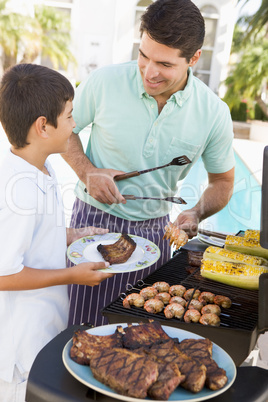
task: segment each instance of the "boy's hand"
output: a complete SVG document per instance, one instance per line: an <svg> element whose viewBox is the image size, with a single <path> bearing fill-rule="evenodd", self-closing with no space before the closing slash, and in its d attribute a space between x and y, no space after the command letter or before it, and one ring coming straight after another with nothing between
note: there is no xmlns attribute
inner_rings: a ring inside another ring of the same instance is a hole
<svg viewBox="0 0 268 402"><path fill-rule="evenodd" d="M70 283L75 283L73 284L92 286L99 285L102 281L115 275L114 273L110 273L108 269L106 273L98 270L103 269L109 267L109 262L90 262L86 263L82 263L67 269L72 271L71 275L72 277Z"/></svg>
<svg viewBox="0 0 268 402"><path fill-rule="evenodd" d="M68 246L75 241L85 236L91 236L101 234L105 234L109 232L109 230L107 229L98 228L91 226L87 227L79 228L78 229L72 228L68 228L66 229L67 237L67 246Z"/></svg>

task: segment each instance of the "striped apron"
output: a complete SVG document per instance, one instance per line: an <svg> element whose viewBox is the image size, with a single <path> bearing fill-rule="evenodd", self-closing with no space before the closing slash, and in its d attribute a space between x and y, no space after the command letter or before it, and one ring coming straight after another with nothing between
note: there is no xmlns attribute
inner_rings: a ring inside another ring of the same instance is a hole
<svg viewBox="0 0 268 402"><path fill-rule="evenodd" d="M97 326L108 324L107 318L102 316L101 310L119 296L119 294L126 291L126 285L130 284L134 285L138 280L147 276L170 259L171 253L169 241L163 240L164 228L169 220L169 214L163 217L142 221L130 221L122 219L98 209L76 198L73 208L70 227L74 228L78 228L90 226L108 228L110 232L121 233L127 233L146 238L156 244L160 249L161 255L158 261L150 267L140 270L128 273L118 274L103 281L100 285L92 287L83 285L69 285L70 310L69 313L69 325L87 323ZM72 265L68 260L68 266Z"/></svg>

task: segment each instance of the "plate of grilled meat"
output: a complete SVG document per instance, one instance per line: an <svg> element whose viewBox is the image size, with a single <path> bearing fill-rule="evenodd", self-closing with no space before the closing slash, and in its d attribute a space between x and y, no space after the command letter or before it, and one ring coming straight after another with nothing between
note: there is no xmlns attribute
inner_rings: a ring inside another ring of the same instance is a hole
<svg viewBox="0 0 268 402"><path fill-rule="evenodd" d="M146 323L122 324L113 324L75 332L72 339L65 345L62 356L65 367L78 381L99 392L119 400L132 402L153 400L166 401L203 401L214 397L226 391L232 384L236 377L236 367L231 357L220 347L209 340L198 335L175 327L163 326L157 321L152 320Z"/></svg>
<svg viewBox="0 0 268 402"><path fill-rule="evenodd" d="M110 270L110 272L117 273L136 271L150 266L158 260L160 256L160 251L157 245L146 239L138 236L118 233L109 233L102 235L86 236L73 242L67 249L67 256L75 265L84 262L95 262L108 261L111 265L102 271Z"/></svg>

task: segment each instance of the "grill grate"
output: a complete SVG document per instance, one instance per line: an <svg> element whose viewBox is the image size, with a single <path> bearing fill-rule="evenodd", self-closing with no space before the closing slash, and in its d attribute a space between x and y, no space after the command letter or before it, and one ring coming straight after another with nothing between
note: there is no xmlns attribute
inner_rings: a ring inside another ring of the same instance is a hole
<svg viewBox="0 0 268 402"><path fill-rule="evenodd" d="M258 291L247 290L233 287L201 277L199 267L193 273L189 274L186 268L188 265L188 256L187 251L183 250L153 273L147 277L143 279L144 285L133 284L134 289L124 292L127 294L134 292L139 292L139 290L158 281L163 281L167 282L171 285L180 284L184 285L187 289L196 287L201 291L208 291L222 295L227 296L232 300L232 304L231 308L227 309L222 308L221 321L220 328L236 329L248 331L252 331L257 327L258 321ZM171 319L167 319L163 312L155 314L151 314L147 312L142 308L133 307L130 309L125 309L122 304L122 299L119 295L119 297L102 310L104 316L115 315L133 317L137 322L137 319L155 319L163 321L167 325L173 325L181 321L175 318ZM190 325L203 326L202 324L198 323L185 324L182 319L183 324L190 326Z"/></svg>

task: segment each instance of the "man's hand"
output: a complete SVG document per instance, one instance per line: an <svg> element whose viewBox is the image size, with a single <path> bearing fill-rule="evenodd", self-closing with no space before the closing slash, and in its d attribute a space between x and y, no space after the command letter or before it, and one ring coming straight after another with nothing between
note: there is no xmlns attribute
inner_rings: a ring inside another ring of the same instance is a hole
<svg viewBox="0 0 268 402"><path fill-rule="evenodd" d="M67 246L68 246L75 241L83 237L87 236L91 236L95 235L104 234L108 233L110 231L108 229L98 228L91 226L87 227L79 228L78 229L72 228L66 228L67 240Z"/></svg>
<svg viewBox="0 0 268 402"><path fill-rule="evenodd" d="M126 172L124 172L112 169L99 169L95 168L91 169L89 173L88 172L84 181L85 185L86 185L87 191L93 198L102 203L105 203L110 205L115 203L117 204L121 203L125 204L126 201L119 191L115 182L114 177L121 174Z"/></svg>
<svg viewBox="0 0 268 402"><path fill-rule="evenodd" d="M195 210L194 210L188 209L190 210L183 211L177 218L174 222L174 225L178 226L179 228L184 230L187 234L189 238L190 239L197 235L199 220L199 218Z"/></svg>
<svg viewBox="0 0 268 402"><path fill-rule="evenodd" d="M111 169L99 169L94 166L85 154L83 148L79 135L73 133L70 138L69 142L68 151L61 155L64 159L76 173L80 180L84 183L88 193L99 202L108 204L121 203L125 204L126 201L119 191L115 183L114 178L117 175L126 173L122 171Z"/></svg>

